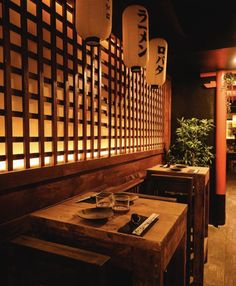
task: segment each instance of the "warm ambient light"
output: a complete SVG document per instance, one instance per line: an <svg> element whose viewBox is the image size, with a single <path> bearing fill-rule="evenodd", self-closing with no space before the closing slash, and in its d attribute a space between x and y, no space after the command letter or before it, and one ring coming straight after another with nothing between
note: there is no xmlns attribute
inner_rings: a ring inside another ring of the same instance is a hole
<svg viewBox="0 0 236 286"><path fill-rule="evenodd" d="M130 68L134 72L139 72L141 69L141 67L145 67L148 59L149 41L148 16L148 12L143 6L137 5L132 5L127 7L124 11L122 15L122 24L123 40L123 44L124 62L126 66Z"/></svg>
<svg viewBox="0 0 236 286"><path fill-rule="evenodd" d="M167 43L164 39L160 38L156 38L151 40L150 39L149 48L149 59L147 63L146 74L146 79L147 83L153 87L157 87L162 85L165 83L166 79L167 54L167 52L168 47Z"/></svg>
<svg viewBox="0 0 236 286"><path fill-rule="evenodd" d="M235 113L232 117L232 127L235 128L236 126L236 117Z"/></svg>
<svg viewBox="0 0 236 286"><path fill-rule="evenodd" d="M101 43L99 42L106 39L110 36L112 27L112 0L76 0L76 16L75 21L77 33L85 40L88 45L97 45Z"/></svg>
<svg viewBox="0 0 236 286"><path fill-rule="evenodd" d="M207 83L204 83L204 87L209 88L216 88L216 81L214 80Z"/></svg>
<svg viewBox="0 0 236 286"><path fill-rule="evenodd" d="M5 161L1 161L3 162L0 162L0 171L6 171L7 167L7 166Z"/></svg>
<svg viewBox="0 0 236 286"><path fill-rule="evenodd" d="M9 7L9 28L10 56L5 69L5 58L4 49L0 46L0 87L4 91L0 91L0 169L1 173L63 164L97 158L109 157L124 154L155 149L163 144L163 127L164 111L162 107L162 96L164 92L151 93L145 81L145 71L140 75L130 75L123 63L123 54L120 40L113 35L99 44L104 45L105 49L92 49L86 47L87 55L83 54L82 38L74 32L74 25L77 18L74 14L74 10L68 7L68 2L47 0L39 1L27 1L27 15L23 26L21 13L23 0L6 1L6 7L12 3ZM137 57L141 57L139 69L144 60L148 55L148 15L145 8L138 6L136 23L139 29L137 36L137 51L141 49ZM21 53L23 42L27 40L27 48L29 55L26 60L26 65ZM89 81L77 77L77 73L83 74L83 63L86 63L86 71ZM38 43L38 29L42 30L40 38L46 45L40 50ZM123 103L122 95L125 91L130 90L130 99ZM4 90L4 79L9 77L10 90ZM111 1L99 0L99 5L105 4L111 10ZM54 53L50 48L51 44L62 53ZM105 26L97 18L96 28ZM86 99L79 90L86 88ZM55 90L51 83L55 81L59 83ZM66 90L64 87L65 75L68 79ZM4 30L5 24L0 23L0 31ZM38 2L42 9L38 15ZM24 83L24 71L28 75ZM116 88L121 96L116 97ZM72 43L77 44L74 52ZM41 73L44 80L38 80ZM74 7L76 1L70 0ZM22 34L26 24L27 31ZM29 96L24 97L26 89ZM87 4L96 2L87 0ZM78 88L78 94L72 91ZM111 91L107 90L111 83ZM7 73L9 66L12 71ZM0 4L0 19L2 8ZM160 119L155 119L156 113ZM84 100L86 100L86 109L84 105ZM101 96L96 97L99 91ZM141 93L143 98L138 98ZM88 110L85 115L84 109Z"/></svg>

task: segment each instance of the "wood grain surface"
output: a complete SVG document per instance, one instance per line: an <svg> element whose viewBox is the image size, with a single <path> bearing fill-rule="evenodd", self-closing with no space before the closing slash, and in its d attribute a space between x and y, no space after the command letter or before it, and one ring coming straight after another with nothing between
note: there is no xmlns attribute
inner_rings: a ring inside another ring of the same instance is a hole
<svg viewBox="0 0 236 286"><path fill-rule="evenodd" d="M183 204L141 198L137 199L131 207L128 213L120 215L116 214L105 222L90 221L79 218L77 212L82 209L95 206L88 203L76 203L78 196L73 198L51 207L35 212L30 215L32 231L36 236L63 236L65 240L83 240L83 244L87 238L87 243L92 242L93 246L97 244L97 248L102 243L109 253L109 247L113 249L117 247L123 250L115 253L110 252L109 254L116 263L121 263L134 272L134 285L163 285L164 281L164 273L178 246L185 244L180 253L178 263L182 265L180 275L180 280L182 284L185 279L186 233L186 220L187 206ZM142 237L133 236L120 233L116 231L130 220L130 215L134 212L141 215L148 216L154 212L160 214L158 222Z"/></svg>
<svg viewBox="0 0 236 286"><path fill-rule="evenodd" d="M157 165L147 169L147 176L150 176L152 174L158 174L178 176L182 177L187 176L193 178L194 192L194 207L193 205L194 213L194 250L193 273L193 280L196 285L203 285L204 279L204 257L206 256L206 252L204 255L204 241L207 237L208 233L209 211L209 188L210 172L209 167L204 167L188 166L178 171L171 170L172 165L170 168L165 168L160 165Z"/></svg>

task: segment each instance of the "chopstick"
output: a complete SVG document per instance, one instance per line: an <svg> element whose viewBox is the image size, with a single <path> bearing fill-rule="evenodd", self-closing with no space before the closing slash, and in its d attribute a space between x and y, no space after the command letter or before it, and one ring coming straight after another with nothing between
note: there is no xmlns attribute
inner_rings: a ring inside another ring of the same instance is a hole
<svg viewBox="0 0 236 286"><path fill-rule="evenodd" d="M86 200L91 198L96 197L97 194L93 194L95 195L86 196L75 201L75 203L82 202Z"/></svg>

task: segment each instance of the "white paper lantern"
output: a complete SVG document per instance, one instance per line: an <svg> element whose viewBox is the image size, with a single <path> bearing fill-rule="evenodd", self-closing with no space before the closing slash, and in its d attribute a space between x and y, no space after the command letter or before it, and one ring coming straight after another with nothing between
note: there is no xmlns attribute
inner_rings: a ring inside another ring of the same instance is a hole
<svg viewBox="0 0 236 286"><path fill-rule="evenodd" d="M88 45L97 45L101 43L99 42L106 39L110 36L112 27L112 0L76 0L76 11L75 22L77 33L85 40Z"/></svg>
<svg viewBox="0 0 236 286"><path fill-rule="evenodd" d="M127 7L124 11L122 15L122 33L124 62L126 66L130 68L134 72L140 71L141 67L145 67L148 59L149 37L149 28L148 13L146 8L142 6L138 5L132 5Z"/></svg>
<svg viewBox="0 0 236 286"><path fill-rule="evenodd" d="M147 83L153 87L157 87L162 85L165 83L166 79L167 56L168 45L166 41L166 40L160 38L156 38L151 40L150 39L149 48L149 59L147 63L146 72L146 79Z"/></svg>

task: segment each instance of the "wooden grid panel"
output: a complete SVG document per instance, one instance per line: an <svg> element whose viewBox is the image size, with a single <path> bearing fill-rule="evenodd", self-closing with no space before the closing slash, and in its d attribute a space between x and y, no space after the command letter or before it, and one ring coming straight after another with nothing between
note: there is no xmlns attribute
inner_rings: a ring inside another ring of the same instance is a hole
<svg viewBox="0 0 236 286"><path fill-rule="evenodd" d="M113 35L99 47L88 47L77 34L74 27L74 8L64 0L44 0L40 1L32 0L13 0L0 2L0 171L11 171L97 158L148 150L163 148L163 108L162 89L152 90L145 82L145 70L138 74L134 74L124 65L121 41Z"/></svg>

